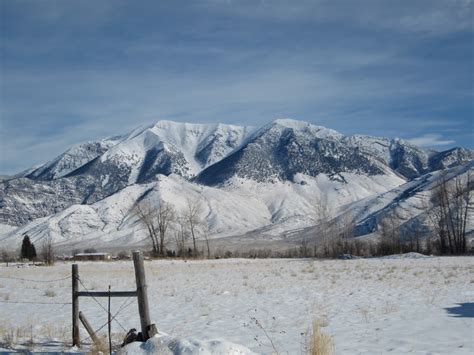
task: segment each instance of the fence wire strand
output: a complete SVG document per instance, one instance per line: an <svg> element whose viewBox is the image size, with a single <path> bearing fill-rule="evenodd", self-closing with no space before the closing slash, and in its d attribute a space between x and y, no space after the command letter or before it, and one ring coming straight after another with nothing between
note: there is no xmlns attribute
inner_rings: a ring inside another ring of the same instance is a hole
<svg viewBox="0 0 474 355"><path fill-rule="evenodd" d="M61 305L61 306L73 304L70 302L52 302L30 301L18 301L0 300L0 303L7 304L23 304L46 305ZM6 279L23 281L27 282L46 283L51 283L63 281L71 278L68 276L63 278L46 280L30 279L17 277L3 276L0 275L0 279Z"/></svg>
<svg viewBox="0 0 474 355"><path fill-rule="evenodd" d="M126 332L127 332L126 328L122 326L120 322L116 318L121 311L122 311L129 306L134 303L135 299L134 297L128 297L122 304L119 308L119 309L111 318L112 321L116 321L125 333ZM93 332L96 334L109 324L108 320L107 322L103 324ZM84 340L92 340L91 336L88 334L87 338ZM126 302L131 299L132 300L125 305Z"/></svg>
<svg viewBox="0 0 474 355"><path fill-rule="evenodd" d="M47 305L70 305L73 303L69 302L43 302L17 301L0 301L0 303L20 304L40 304Z"/></svg>
<svg viewBox="0 0 474 355"><path fill-rule="evenodd" d="M125 327L120 323L116 317L119 313L121 311L133 303L134 297L132 301L124 307L121 307L132 297L128 297L122 304L123 305L119 307L119 309L112 318L112 320L116 322L124 331L126 331ZM97 300L97 298L92 295L89 296L103 309L106 314L108 314L108 310ZM91 292L84 284L80 278L78 277L77 279L82 286L87 292ZM103 326L99 328L96 332L100 330L106 325L110 322L107 321Z"/></svg>
<svg viewBox="0 0 474 355"><path fill-rule="evenodd" d="M8 279L24 281L29 282L48 283L63 281L71 278L69 277L71 276L64 277L64 278L48 280L38 280L22 278L15 277L1 276L0 275L0 279Z"/></svg>
<svg viewBox="0 0 474 355"><path fill-rule="evenodd" d="M92 294L88 296L90 297L101 307L104 312L108 314L108 310L98 301L96 297L95 298ZM87 292L92 292L87 288L79 277L77 277L77 278L79 282L82 286Z"/></svg>

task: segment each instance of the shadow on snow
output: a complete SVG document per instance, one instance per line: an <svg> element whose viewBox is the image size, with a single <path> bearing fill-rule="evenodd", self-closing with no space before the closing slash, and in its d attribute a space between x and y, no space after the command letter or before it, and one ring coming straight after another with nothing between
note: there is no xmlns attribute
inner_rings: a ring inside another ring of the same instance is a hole
<svg viewBox="0 0 474 355"><path fill-rule="evenodd" d="M446 310L451 316L456 317L463 317L474 318L474 303L459 303L457 306L445 308Z"/></svg>

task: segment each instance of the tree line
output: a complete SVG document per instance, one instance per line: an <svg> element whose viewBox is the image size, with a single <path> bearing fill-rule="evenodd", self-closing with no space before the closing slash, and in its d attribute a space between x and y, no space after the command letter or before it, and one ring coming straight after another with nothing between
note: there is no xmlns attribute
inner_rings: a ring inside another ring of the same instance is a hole
<svg viewBox="0 0 474 355"><path fill-rule="evenodd" d="M201 217L202 206L199 200L194 200L187 198L184 210L180 211L176 211L171 204L161 199L155 204L147 200L142 200L136 204L134 210L139 222L146 231L151 244L153 256L165 257L166 256L181 256L196 257L202 254L197 245L197 241L202 238L206 241L207 257L211 256L210 248L207 230L207 225ZM175 247L168 249L170 225L174 225L173 232ZM192 247L187 247L190 238Z"/></svg>

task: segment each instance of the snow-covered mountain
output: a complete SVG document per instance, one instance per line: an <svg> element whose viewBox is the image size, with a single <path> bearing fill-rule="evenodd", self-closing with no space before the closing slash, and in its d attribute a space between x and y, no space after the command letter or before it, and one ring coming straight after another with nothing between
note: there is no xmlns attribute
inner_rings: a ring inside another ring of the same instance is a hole
<svg viewBox="0 0 474 355"><path fill-rule="evenodd" d="M44 164L25 175L27 177L36 180L45 180L45 181L57 179L65 176L88 163L104 153L120 141L121 137L116 137L94 142L87 142L73 147L53 160Z"/></svg>
<svg viewBox="0 0 474 355"><path fill-rule="evenodd" d="M129 185L153 181L157 175L177 174L187 178L192 177L211 164L221 159L240 146L255 129L251 127L242 127L219 124L192 124L167 121L159 121L156 125L135 130L125 136L110 138L101 141L85 143L72 148L46 164L4 181L0 185L0 224L21 225L34 219L56 213L73 204L91 204L113 194Z"/></svg>
<svg viewBox="0 0 474 355"><path fill-rule="evenodd" d="M145 235L133 212L136 202L145 198L156 204L160 199L170 202L178 211L184 209L186 198L201 200L201 215L212 238L262 232L262 236L276 235L311 227L315 223L314 206L320 201L327 201L327 209L335 216L342 214L350 205L355 211L364 210L358 217L360 234L370 233L377 215L374 201L398 194L400 200L407 198L406 187L428 178L426 174L442 169L464 169L474 158L473 151L461 148L440 152L419 148L399 139L389 139L357 135L345 136L333 130L300 121L281 119L259 128L217 124L195 124L160 121L154 125L137 129L125 135L77 145L49 162L0 182L0 240L13 242L21 233L28 232L33 240L46 236L53 236L55 242L65 245L86 244L130 245L142 242ZM436 179L436 172L429 179Z"/></svg>

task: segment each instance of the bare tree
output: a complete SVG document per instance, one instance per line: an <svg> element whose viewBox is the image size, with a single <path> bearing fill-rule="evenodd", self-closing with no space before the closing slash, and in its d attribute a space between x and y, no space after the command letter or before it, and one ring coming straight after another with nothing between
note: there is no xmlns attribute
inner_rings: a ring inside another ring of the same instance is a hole
<svg viewBox="0 0 474 355"><path fill-rule="evenodd" d="M3 262L6 262L6 266L8 267L8 263L11 262L15 261L15 254L4 249L2 249L1 253L1 257Z"/></svg>
<svg viewBox="0 0 474 355"><path fill-rule="evenodd" d="M322 256L327 257L331 255L331 241L334 236L334 223L332 223L331 218L329 211L327 199L325 195L320 198L316 200L314 207L314 214L313 219L316 226L317 226L315 238L317 239L322 246Z"/></svg>
<svg viewBox="0 0 474 355"><path fill-rule="evenodd" d="M49 236L44 239L42 246L41 253L41 255L43 260L46 265L53 265L54 263L54 249L53 245L52 238L53 237Z"/></svg>
<svg viewBox="0 0 474 355"><path fill-rule="evenodd" d="M435 207L430 211L429 215L432 226L439 239L439 250L441 254L461 254L465 253L467 249L466 228L468 217L468 212L471 201L472 180L470 171L468 171L465 178L459 177L449 180L443 179L437 187L432 192L431 200Z"/></svg>
<svg viewBox="0 0 474 355"><path fill-rule="evenodd" d="M319 255L326 257L336 257L342 253L347 253L351 251L352 242L350 243L354 234L355 224L354 218L350 212L346 212L338 219L332 218L327 200L327 196L323 195L321 198L317 199L314 208L314 215L313 219L316 226L316 233L315 237L320 247Z"/></svg>
<svg viewBox="0 0 474 355"><path fill-rule="evenodd" d="M339 225L339 242L342 249L342 253L352 253L350 246L352 245L351 241L354 235L355 225L355 220L351 213L349 212L342 215L338 223Z"/></svg>
<svg viewBox="0 0 474 355"><path fill-rule="evenodd" d="M142 200L135 205L134 210L135 214L138 218L140 223L147 229L149 237L152 243L153 254L156 255L158 254L158 242L157 233L154 220L155 208L148 201Z"/></svg>
<svg viewBox="0 0 474 355"><path fill-rule="evenodd" d="M402 252L401 244L400 225L400 221L394 212L390 212L385 215L379 222L380 239L379 244L379 248L378 253L382 255L386 255L400 253Z"/></svg>
<svg viewBox="0 0 474 355"><path fill-rule="evenodd" d="M166 252L165 244L165 240L166 232L171 222L175 220L175 212L172 206L164 201L160 200L160 202L157 211L156 217L156 221L158 226L159 234L159 255L164 256Z"/></svg>
<svg viewBox="0 0 474 355"><path fill-rule="evenodd" d="M359 256L368 256L370 252L369 250L369 246L367 242L359 239L360 238L353 238L353 240L352 241L348 243L348 248L350 249L350 253Z"/></svg>
<svg viewBox="0 0 474 355"><path fill-rule="evenodd" d="M200 214L202 208L201 204L199 200L195 200L187 199L186 209L184 215L187 224L193 241L193 255L196 256L197 254L196 239L197 229L201 223Z"/></svg>
<svg viewBox="0 0 474 355"><path fill-rule="evenodd" d="M424 229L422 221L420 218L415 218L407 225L404 231L404 235L408 241L404 245L405 251L415 252L419 253L423 252L422 247L422 238L424 233Z"/></svg>
<svg viewBox="0 0 474 355"><path fill-rule="evenodd" d="M188 236L186 225L187 225L185 215L183 214L178 214L176 218L176 222L178 227L174 232L175 240L177 247L177 252L179 256L185 256L185 248L186 240Z"/></svg>
<svg viewBox="0 0 474 355"><path fill-rule="evenodd" d="M211 256L210 248L209 239L208 231L206 230L204 233L204 237L206 242L207 252L207 258L209 259Z"/></svg>
<svg viewBox="0 0 474 355"><path fill-rule="evenodd" d="M162 200L156 205L151 204L151 202L142 200L135 205L135 212L141 224L147 229L149 237L152 243L153 253L156 255L164 256L166 251L165 245L166 241L166 233L170 224L175 219L175 213L173 207L168 203Z"/></svg>
<svg viewBox="0 0 474 355"><path fill-rule="evenodd" d="M209 227L207 223L204 222L202 223L203 227L203 233L206 244L207 252L207 258L209 259L211 256L210 244L209 237Z"/></svg>
<svg viewBox="0 0 474 355"><path fill-rule="evenodd" d="M299 252L299 256L303 258L311 257L311 251L312 251L309 245L309 243L305 236L303 237L300 243Z"/></svg>
<svg viewBox="0 0 474 355"><path fill-rule="evenodd" d="M1 255L1 260L4 262L8 262L9 260L9 254L6 250L2 249L0 253Z"/></svg>

